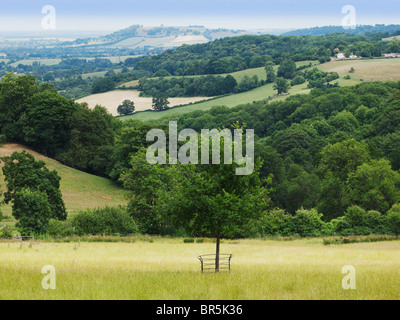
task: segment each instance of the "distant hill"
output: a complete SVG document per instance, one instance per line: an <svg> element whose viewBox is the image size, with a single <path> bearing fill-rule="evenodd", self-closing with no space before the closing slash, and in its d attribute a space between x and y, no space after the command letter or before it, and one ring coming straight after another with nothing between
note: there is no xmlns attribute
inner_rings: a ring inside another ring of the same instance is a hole
<svg viewBox="0 0 400 320"><path fill-rule="evenodd" d="M332 34L343 33L351 35L364 35L378 33L382 33L384 37L388 37L393 36L400 35L400 25L390 25L378 24L374 26L370 25L360 25L353 29L346 29L341 26L330 26L316 27L304 29L300 29L283 33L280 35L287 36L308 36L325 35Z"/></svg>
<svg viewBox="0 0 400 320"><path fill-rule="evenodd" d="M93 38L85 38L63 43L63 46L80 47L101 47L120 48L134 50L141 50L145 49L148 52L157 49L167 49L179 47L184 44L188 45L206 43L213 40L227 37L231 37L243 35L260 35L265 34L278 35L288 30L269 29L247 30L237 30L220 28L216 29L210 29L203 26L167 26L147 27L140 25L133 25L129 27L104 36Z"/></svg>

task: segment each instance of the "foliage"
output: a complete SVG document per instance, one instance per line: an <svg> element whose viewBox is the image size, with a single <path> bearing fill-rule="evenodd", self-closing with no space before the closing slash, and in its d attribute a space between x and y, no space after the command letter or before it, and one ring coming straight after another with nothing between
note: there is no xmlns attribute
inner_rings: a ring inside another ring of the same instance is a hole
<svg viewBox="0 0 400 320"><path fill-rule="evenodd" d="M100 78L95 80L92 85L92 93L94 94L99 93L103 93L109 91L114 90L116 86L115 82L110 78L106 77L108 78Z"/></svg>
<svg viewBox="0 0 400 320"><path fill-rule="evenodd" d="M225 77L208 75L209 76L193 77L170 78L148 79L142 79L140 80L138 89L146 96L156 96L163 93L168 97L183 97L206 96L217 96L232 93L235 91L247 91L248 89L239 88L237 82L233 76L229 75Z"/></svg>
<svg viewBox="0 0 400 320"><path fill-rule="evenodd" d="M11 227L7 226L4 226L0 228L0 240L1 238L6 239L11 239L13 235L13 229Z"/></svg>
<svg viewBox="0 0 400 320"><path fill-rule="evenodd" d="M276 81L273 88L275 90L277 90L277 94L279 95L283 93L287 93L289 89L289 85L288 81L284 78L282 77L278 77L276 80Z"/></svg>
<svg viewBox="0 0 400 320"><path fill-rule="evenodd" d="M117 234L125 235L138 233L137 225L124 208L120 207L104 207L106 208L88 209L84 211L81 211L73 215L70 220L70 223L74 229L74 232L79 235L85 235L90 234L95 235L104 234L108 235Z"/></svg>
<svg viewBox="0 0 400 320"><path fill-rule="evenodd" d="M5 178L7 190L4 194L4 200L6 203L13 202L13 214L16 219L20 219L15 215L24 216L24 211L31 202L37 212L32 212L33 208L27 211L37 216L39 221L37 227L41 230L45 230L46 222L50 218L56 218L61 220L65 220L67 215L60 188L60 178L56 171L49 171L46 167L44 161L36 161L33 156L25 151L20 153L14 152L10 157L2 157L3 164L3 173ZM28 221L29 225L33 225L33 221ZM43 214L43 221L40 220ZM43 210L42 214L40 210Z"/></svg>
<svg viewBox="0 0 400 320"><path fill-rule="evenodd" d="M133 101L129 100L124 100L121 105L118 106L117 111L120 115L128 115L133 114L135 110L135 106Z"/></svg>
<svg viewBox="0 0 400 320"><path fill-rule="evenodd" d="M51 210L47 194L38 190L22 189L15 192L13 200L12 213L14 217L18 220L16 226L19 232L23 235L42 234L46 233L50 218L54 216Z"/></svg>
<svg viewBox="0 0 400 320"><path fill-rule="evenodd" d="M154 111L162 111L168 109L169 102L166 94L162 93L160 93L155 97L153 97L152 104Z"/></svg>

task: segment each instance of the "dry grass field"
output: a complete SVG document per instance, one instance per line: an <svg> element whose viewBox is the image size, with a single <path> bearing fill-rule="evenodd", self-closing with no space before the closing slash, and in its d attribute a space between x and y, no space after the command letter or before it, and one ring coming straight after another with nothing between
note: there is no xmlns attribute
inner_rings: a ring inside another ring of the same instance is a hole
<svg viewBox="0 0 400 320"><path fill-rule="evenodd" d="M140 92L136 90L115 90L109 92L91 95L78 100L79 103L84 102L88 103L89 107L93 108L97 105L101 105L107 108L110 113L116 116L118 115L117 109L120 104L126 99L134 101L135 105L135 110L137 111L152 110L152 97L140 97ZM211 97L190 97L186 98L169 98L170 105L168 106L173 107L179 105L185 105L191 103L210 99Z"/></svg>
<svg viewBox="0 0 400 320"><path fill-rule="evenodd" d="M398 58L386 59L368 59L356 60L334 61L328 62L317 67L324 71L333 72L337 72L341 76L348 74L354 79L362 79L365 81L400 81L400 59ZM353 66L355 72L350 74L348 72Z"/></svg>
<svg viewBox="0 0 400 320"><path fill-rule="evenodd" d="M152 242L144 241L139 238L131 243L66 243L36 242L30 248L29 243L4 242L0 244L0 299L128 299L163 300L178 299L193 300L200 299L235 300L316 299L398 299L400 295L400 242L363 243L332 246L324 246L321 239L307 239L291 241L255 240L224 241L221 248L223 252L233 254L231 273L205 274L200 273L200 264L196 257L201 254L214 252L214 243L194 243L184 244L182 239L167 239L157 238ZM56 290L43 290L41 283L44 276L41 272L42 268L48 265L54 266L56 273ZM348 265L354 266L356 289L345 290L342 286L342 281L346 274L342 274L342 268Z"/></svg>

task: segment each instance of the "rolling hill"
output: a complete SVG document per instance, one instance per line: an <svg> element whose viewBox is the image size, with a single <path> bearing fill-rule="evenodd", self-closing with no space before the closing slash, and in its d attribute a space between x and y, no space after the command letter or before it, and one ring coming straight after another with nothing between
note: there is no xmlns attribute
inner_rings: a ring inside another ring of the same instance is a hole
<svg viewBox="0 0 400 320"><path fill-rule="evenodd" d="M15 152L20 152L24 150L30 153L38 160L43 160L50 170L56 170L61 178L61 189L66 207L69 212L77 210L82 210L88 208L94 208L108 206L116 206L120 204L126 204L127 202L124 198L123 189L116 184L111 180L86 173L66 166L53 159L48 158L21 145L15 144L6 144L0 146L0 156L8 156ZM11 207L7 205L2 207L2 211L8 216L11 212ZM5 188L4 177L1 170L0 179L0 185L3 192Z"/></svg>

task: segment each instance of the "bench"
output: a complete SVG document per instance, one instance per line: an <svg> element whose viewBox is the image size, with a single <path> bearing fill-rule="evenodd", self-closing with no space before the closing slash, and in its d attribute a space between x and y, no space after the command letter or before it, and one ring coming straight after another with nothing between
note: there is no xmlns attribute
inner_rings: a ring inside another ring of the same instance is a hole
<svg viewBox="0 0 400 320"><path fill-rule="evenodd" d="M216 254L208 254L199 256L198 257L201 263L201 270L203 273L206 272L211 272L215 271L216 263ZM225 271L230 272L231 268L231 260L233 255L231 254L220 254L219 257L219 271Z"/></svg>

